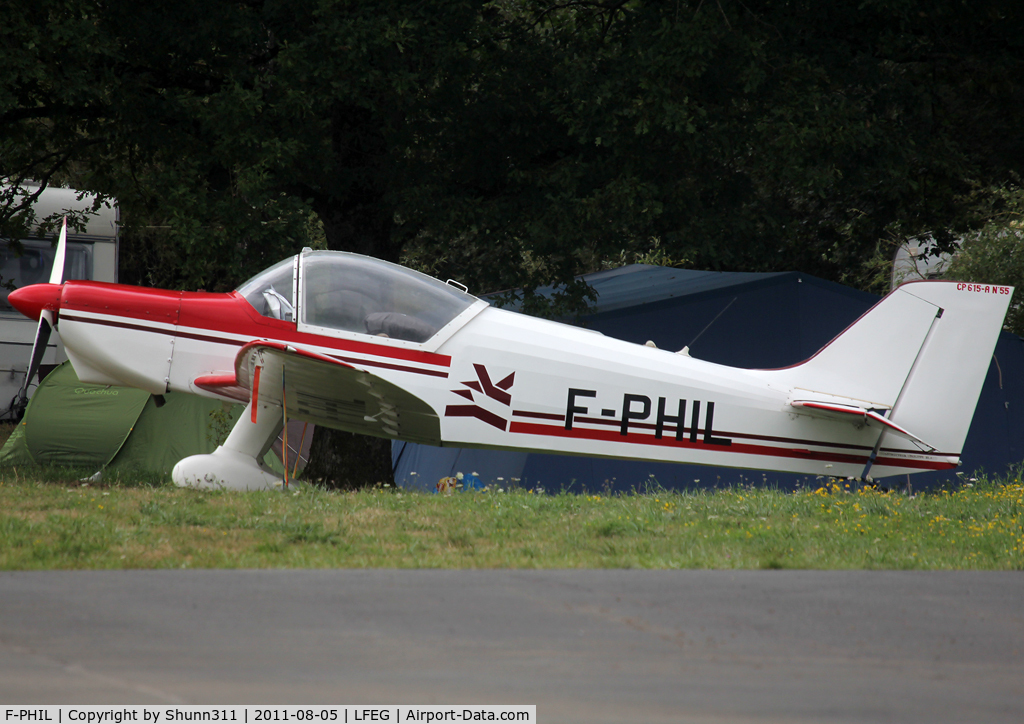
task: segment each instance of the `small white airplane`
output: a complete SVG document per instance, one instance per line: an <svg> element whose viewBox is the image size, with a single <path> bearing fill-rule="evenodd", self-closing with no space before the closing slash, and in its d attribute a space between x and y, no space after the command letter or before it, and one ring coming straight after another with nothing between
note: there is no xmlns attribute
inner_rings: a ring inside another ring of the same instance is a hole
<svg viewBox="0 0 1024 724"><path fill-rule="evenodd" d="M452 282L445 283L406 268L352 253L305 250L256 276L231 293L179 292L84 281L32 285L10 293L10 303L46 328L56 322L69 357L81 381L138 387L156 395L177 390L249 405L220 449L181 460L171 474L177 485L247 489L277 488L283 481L257 463L290 417L337 429L428 444L551 452L867 478L956 467L1012 292L1012 287L937 281L908 283L887 296L810 359L785 369L749 370L714 364L677 353L609 338L598 333L491 307Z"/></svg>

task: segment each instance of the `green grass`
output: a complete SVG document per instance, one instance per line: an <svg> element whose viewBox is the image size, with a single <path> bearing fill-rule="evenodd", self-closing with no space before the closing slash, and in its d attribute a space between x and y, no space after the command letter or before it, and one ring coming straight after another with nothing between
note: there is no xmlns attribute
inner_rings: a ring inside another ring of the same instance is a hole
<svg viewBox="0 0 1024 724"><path fill-rule="evenodd" d="M380 488L353 493L328 492L305 486L300 492L244 493L179 489L159 481L128 476L101 484L81 484L82 471L25 471L0 470L0 569L223 568L391 567L396 568L597 568L1024 569L1024 486L1017 476L990 480L982 477L955 490L909 496L831 482L820 488L790 494L760 487L685 493L658 490L632 495L538 494L520 489L435 495Z"/></svg>

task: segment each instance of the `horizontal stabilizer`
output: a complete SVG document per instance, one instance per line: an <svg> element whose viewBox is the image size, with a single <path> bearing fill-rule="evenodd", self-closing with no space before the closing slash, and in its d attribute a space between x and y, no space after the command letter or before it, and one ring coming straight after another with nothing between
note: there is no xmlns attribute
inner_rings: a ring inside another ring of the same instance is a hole
<svg viewBox="0 0 1024 724"><path fill-rule="evenodd" d="M845 420L859 424L865 424L874 428L883 429L890 433L906 438L924 447L930 452L937 449L904 428L883 417L878 411L862 407L837 403L806 400L793 400L790 405L807 414L825 418Z"/></svg>

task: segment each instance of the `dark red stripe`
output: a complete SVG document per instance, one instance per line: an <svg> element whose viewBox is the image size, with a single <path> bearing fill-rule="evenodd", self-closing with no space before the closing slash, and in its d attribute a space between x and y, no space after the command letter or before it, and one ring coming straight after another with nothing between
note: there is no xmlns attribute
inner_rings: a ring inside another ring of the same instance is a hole
<svg viewBox="0 0 1024 724"><path fill-rule="evenodd" d="M516 417L522 417L542 419L546 419L556 421L564 421L566 416L558 414L534 412L515 410L511 414Z"/></svg>
<svg viewBox="0 0 1024 724"><path fill-rule="evenodd" d="M446 407L445 417L473 417L493 426L503 431L507 430L507 421L499 416L475 405L450 405Z"/></svg>
<svg viewBox="0 0 1024 724"><path fill-rule="evenodd" d="M624 437L617 432L582 428L567 429L550 425L513 421L510 429L511 433L531 434L554 437L599 440L604 441L702 450L726 453L742 453L762 456L817 460L829 462L852 463L860 465L867 463L867 456L825 452L794 448L781 448L761 445L737 444L726 446L711 445L700 442L678 441L671 437L656 438L650 435L628 435ZM934 470L949 469L957 466L952 463L879 457L873 464ZM828 443L813 443L820 446ZM730 433L717 433L723 436Z"/></svg>
<svg viewBox="0 0 1024 724"><path fill-rule="evenodd" d="M445 371L417 368L377 361L346 357L333 354L329 356L343 362L359 365L364 365L381 368L413 373L422 375L448 378L449 372Z"/></svg>
<svg viewBox="0 0 1024 724"><path fill-rule="evenodd" d="M826 443L816 440L763 435L726 431L720 431L716 429L714 434L725 437L772 442L784 444L827 446L841 449L870 451L873 447L859 444L832 442ZM614 418L574 417L574 422L598 424L621 429L621 419ZM565 415L520 411L514 411L512 416L552 420L553 421L564 421ZM657 429L655 424L630 421L629 429ZM666 423L663 429L665 433L675 435L676 426ZM896 448L882 447L880 452L903 452ZM931 454L940 456L958 454L935 451ZM688 434L689 428L684 427L684 432Z"/></svg>
<svg viewBox="0 0 1024 724"><path fill-rule="evenodd" d="M106 320L100 320L75 316L64 311L60 313L60 320L108 326L125 329L150 332L157 334L175 335L175 331L162 329L146 326Z"/></svg>

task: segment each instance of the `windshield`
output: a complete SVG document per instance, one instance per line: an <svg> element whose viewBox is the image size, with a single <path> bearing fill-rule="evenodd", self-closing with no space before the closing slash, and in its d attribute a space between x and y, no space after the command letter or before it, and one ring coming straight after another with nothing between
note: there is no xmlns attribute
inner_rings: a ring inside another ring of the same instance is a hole
<svg viewBox="0 0 1024 724"><path fill-rule="evenodd" d="M424 342L475 302L476 298L452 286L415 271L393 264L357 254L324 251L304 253L302 264L302 286L304 295L301 312L303 322L312 325L415 342Z"/></svg>
<svg viewBox="0 0 1024 724"><path fill-rule="evenodd" d="M293 272L295 256L292 256L256 275L239 287L237 291L263 316L289 321L294 321L293 302L294 295L293 286Z"/></svg>

